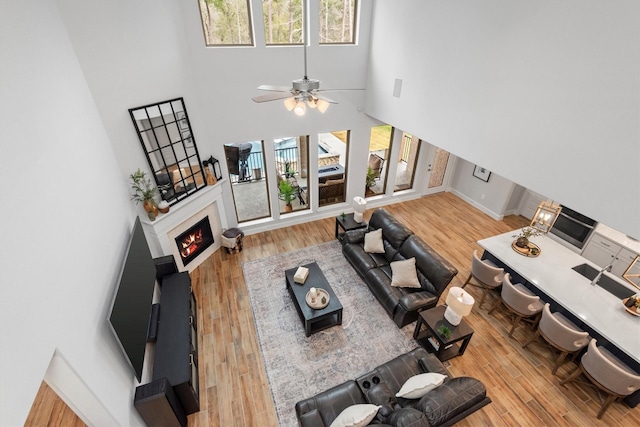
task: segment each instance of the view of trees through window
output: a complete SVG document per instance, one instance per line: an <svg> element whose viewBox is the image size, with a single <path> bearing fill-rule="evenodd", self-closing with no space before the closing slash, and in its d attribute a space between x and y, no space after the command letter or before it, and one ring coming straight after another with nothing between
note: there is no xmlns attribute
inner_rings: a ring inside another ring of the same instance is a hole
<svg viewBox="0 0 640 427"><path fill-rule="evenodd" d="M253 39L249 4L249 0L199 0L203 29L207 46L234 45L253 45Z"/></svg>
<svg viewBox="0 0 640 427"><path fill-rule="evenodd" d="M254 46L250 0L198 0L200 8L203 29L207 46ZM262 0L262 4L266 45L298 45L304 43L303 16L304 10L307 0ZM357 0L320 0L319 9L319 16L313 19L319 19L319 44L355 44Z"/></svg>
<svg viewBox="0 0 640 427"><path fill-rule="evenodd" d="M302 44L303 40L303 9L302 0L263 0L263 10L266 45Z"/></svg>
<svg viewBox="0 0 640 427"><path fill-rule="evenodd" d="M328 44L355 43L356 4L358 0L320 0L320 44Z"/></svg>

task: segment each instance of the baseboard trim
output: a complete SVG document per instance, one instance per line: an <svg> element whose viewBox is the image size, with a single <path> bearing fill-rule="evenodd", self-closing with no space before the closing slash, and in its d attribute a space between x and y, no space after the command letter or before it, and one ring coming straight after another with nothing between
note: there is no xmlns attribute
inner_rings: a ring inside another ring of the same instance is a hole
<svg viewBox="0 0 640 427"><path fill-rule="evenodd" d="M495 212L480 204L473 199L460 192L453 188L449 191L454 194L468 203L480 210L494 219L498 221L504 219L504 215L501 215Z"/></svg>

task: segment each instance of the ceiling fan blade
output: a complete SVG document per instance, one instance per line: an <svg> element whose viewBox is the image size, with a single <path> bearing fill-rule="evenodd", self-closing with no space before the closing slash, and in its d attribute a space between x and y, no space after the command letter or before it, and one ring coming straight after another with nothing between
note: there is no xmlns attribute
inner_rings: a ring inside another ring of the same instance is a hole
<svg viewBox="0 0 640 427"><path fill-rule="evenodd" d="M366 89L362 88L348 88L346 89L319 89L315 91L318 92L325 92L334 91L332 92L341 91L362 91Z"/></svg>
<svg viewBox="0 0 640 427"><path fill-rule="evenodd" d="M280 86L270 85L261 85L256 89L260 90L271 91L290 92L291 91L291 87Z"/></svg>
<svg viewBox="0 0 640 427"><path fill-rule="evenodd" d="M258 103L277 100L282 99L288 98L292 96L293 95L289 92L283 93L285 92L278 92L274 93L271 93L255 97L252 98L253 101Z"/></svg>
<svg viewBox="0 0 640 427"><path fill-rule="evenodd" d="M315 97L319 99L321 99L329 103L338 104L338 102L326 97L322 96L323 95L314 94Z"/></svg>

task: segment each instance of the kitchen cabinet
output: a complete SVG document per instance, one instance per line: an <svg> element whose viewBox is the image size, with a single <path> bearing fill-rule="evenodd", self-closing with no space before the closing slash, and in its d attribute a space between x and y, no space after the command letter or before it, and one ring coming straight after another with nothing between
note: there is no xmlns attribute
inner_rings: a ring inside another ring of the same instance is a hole
<svg viewBox="0 0 640 427"><path fill-rule="evenodd" d="M612 273L616 275L621 277L625 271L630 265L638 254L626 248L622 248L617 257L618 261L614 263L613 270L612 268Z"/></svg>
<svg viewBox="0 0 640 427"><path fill-rule="evenodd" d="M583 257L601 267L605 267L610 264L612 265L611 273L616 276L621 277L624 272L629 266L637 254L629 249L623 247L618 243L596 232L593 233L582 254Z"/></svg>

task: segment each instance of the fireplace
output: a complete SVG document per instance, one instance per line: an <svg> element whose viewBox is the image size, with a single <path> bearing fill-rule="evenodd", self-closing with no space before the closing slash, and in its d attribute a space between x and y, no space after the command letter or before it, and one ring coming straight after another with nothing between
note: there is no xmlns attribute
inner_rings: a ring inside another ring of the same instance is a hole
<svg viewBox="0 0 640 427"><path fill-rule="evenodd" d="M186 266L201 253L214 243L214 240L212 231L208 216L205 217L176 237L175 240L180 257L184 266Z"/></svg>

